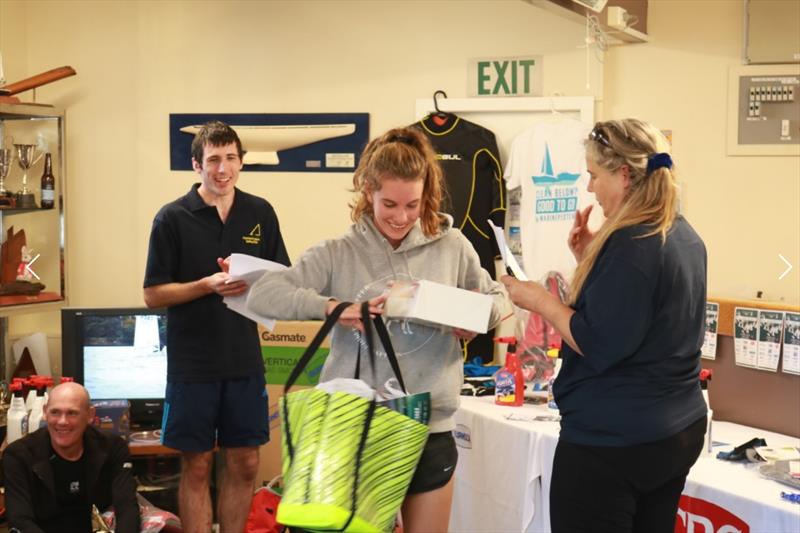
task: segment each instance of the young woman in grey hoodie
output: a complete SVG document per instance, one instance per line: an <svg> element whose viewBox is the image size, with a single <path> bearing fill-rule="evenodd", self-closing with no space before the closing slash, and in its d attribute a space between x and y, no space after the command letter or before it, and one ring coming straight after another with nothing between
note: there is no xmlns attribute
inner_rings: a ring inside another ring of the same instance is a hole
<svg viewBox="0 0 800 533"><path fill-rule="evenodd" d="M354 223L343 237L323 242L306 251L292 269L268 273L252 286L247 304L254 312L284 320L323 319L341 301L358 302L369 301L371 314L380 315L389 285L396 280L427 280L493 296L490 328L499 322L508 302L504 290L481 267L477 253L461 232L452 227L452 217L439 212L443 191L442 173L429 140L414 128L393 129L368 144L353 177L356 197L350 211ZM452 495L452 475L458 458L452 433L463 377L462 351L457 340L474 338L475 332L389 319L387 325L409 393L431 392L432 404L429 438L402 508L404 531L447 531ZM362 329L359 306L356 302L345 310L332 333L330 353L322 369L321 382L340 377L353 378ZM393 374L382 350L377 353L374 388L381 390ZM362 379L371 381L373 372L366 357L362 359Z"/></svg>

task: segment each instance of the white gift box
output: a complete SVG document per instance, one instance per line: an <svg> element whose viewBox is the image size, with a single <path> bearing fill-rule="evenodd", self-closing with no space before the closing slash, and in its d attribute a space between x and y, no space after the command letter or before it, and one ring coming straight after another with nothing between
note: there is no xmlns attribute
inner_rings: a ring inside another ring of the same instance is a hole
<svg viewBox="0 0 800 533"><path fill-rule="evenodd" d="M384 315L390 318L404 318L448 326L481 333L487 333L492 307L492 296L457 288L426 280L412 282L402 281L395 281L390 290L384 309Z"/></svg>

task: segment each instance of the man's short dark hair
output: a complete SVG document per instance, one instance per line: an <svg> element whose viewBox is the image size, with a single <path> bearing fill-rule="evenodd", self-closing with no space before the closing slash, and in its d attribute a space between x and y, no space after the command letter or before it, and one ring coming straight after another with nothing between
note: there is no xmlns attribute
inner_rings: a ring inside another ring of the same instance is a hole
<svg viewBox="0 0 800 533"><path fill-rule="evenodd" d="M219 121L209 121L203 125L192 141L191 150L192 157L198 164L202 166L205 145L218 146L224 146L232 143L236 144L237 149L240 160L242 160L245 152L242 148L241 142L236 132L230 126L223 122Z"/></svg>

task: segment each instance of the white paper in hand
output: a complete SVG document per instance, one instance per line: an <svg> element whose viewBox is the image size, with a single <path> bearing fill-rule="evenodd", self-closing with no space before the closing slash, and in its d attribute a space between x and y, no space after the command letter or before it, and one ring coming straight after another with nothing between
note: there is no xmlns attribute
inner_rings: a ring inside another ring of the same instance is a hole
<svg viewBox="0 0 800 533"><path fill-rule="evenodd" d="M278 271L287 269L285 265L245 254L234 253L230 255L229 272L231 281L244 280L248 285L247 291L241 295L233 297L226 297L223 301L228 308L264 326L269 330L275 329L275 319L257 314L247 308L246 301L251 287L266 271Z"/></svg>
<svg viewBox="0 0 800 533"><path fill-rule="evenodd" d="M504 264L508 269L509 267L511 271L516 278L522 281L528 281L527 276L519 265L510 249L506 243L503 228L500 228L493 223L489 218L487 221L492 229Z"/></svg>

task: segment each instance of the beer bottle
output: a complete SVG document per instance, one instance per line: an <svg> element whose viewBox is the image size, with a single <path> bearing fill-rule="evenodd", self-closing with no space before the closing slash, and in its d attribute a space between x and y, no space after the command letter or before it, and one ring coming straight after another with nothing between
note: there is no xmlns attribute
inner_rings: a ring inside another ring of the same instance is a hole
<svg viewBox="0 0 800 533"><path fill-rule="evenodd" d="M45 156L45 160L44 171L41 178L41 207L44 209L49 209L54 207L55 193L55 179L52 170L52 164L51 153L47 153Z"/></svg>

